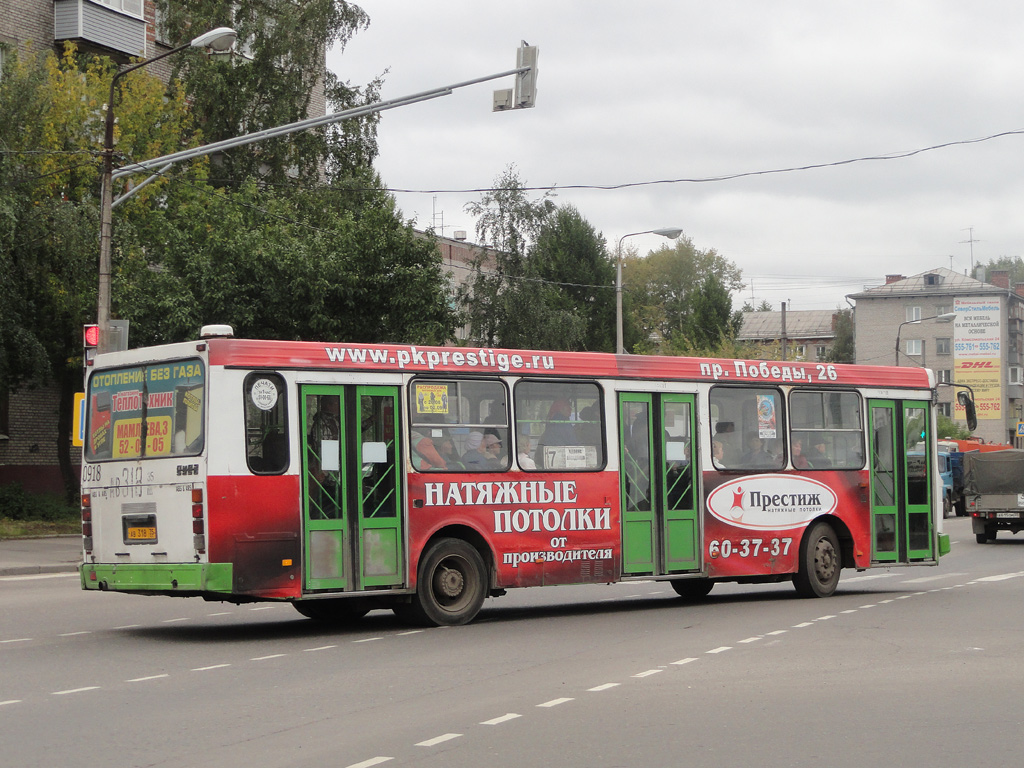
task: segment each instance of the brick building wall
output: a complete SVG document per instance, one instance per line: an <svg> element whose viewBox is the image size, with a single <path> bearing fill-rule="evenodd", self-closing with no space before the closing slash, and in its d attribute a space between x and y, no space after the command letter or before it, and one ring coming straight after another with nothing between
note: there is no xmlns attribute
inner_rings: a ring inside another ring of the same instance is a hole
<svg viewBox="0 0 1024 768"><path fill-rule="evenodd" d="M30 44L32 51L44 50L54 44L54 10L52 0L43 1L37 0L4 0L4 9L0 16L0 42L18 51L26 50Z"/></svg>
<svg viewBox="0 0 1024 768"><path fill-rule="evenodd" d="M21 483L25 489L34 492L47 492L60 493L64 490L59 468L57 444L57 424L59 401L59 392L57 386L52 385L29 389L24 389L10 393L8 397L8 417L5 433L0 439L0 484ZM80 451L72 449L72 461L80 464Z"/></svg>

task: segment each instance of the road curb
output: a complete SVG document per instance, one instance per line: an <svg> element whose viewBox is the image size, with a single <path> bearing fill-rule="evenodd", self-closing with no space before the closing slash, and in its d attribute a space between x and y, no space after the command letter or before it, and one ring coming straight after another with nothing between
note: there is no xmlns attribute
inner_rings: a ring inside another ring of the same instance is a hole
<svg viewBox="0 0 1024 768"><path fill-rule="evenodd" d="M0 576L10 576L44 574L65 573L74 573L78 571L79 566L76 564L69 564L65 565L35 565L4 567L0 567Z"/></svg>

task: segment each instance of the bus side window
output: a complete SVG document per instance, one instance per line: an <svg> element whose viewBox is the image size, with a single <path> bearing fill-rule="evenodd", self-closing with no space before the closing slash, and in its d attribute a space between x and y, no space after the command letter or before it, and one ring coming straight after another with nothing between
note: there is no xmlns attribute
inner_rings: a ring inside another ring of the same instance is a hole
<svg viewBox="0 0 1024 768"><path fill-rule="evenodd" d="M820 469L860 469L864 464L864 432L860 396L855 392L831 391L795 391L790 394L789 409L790 413L791 443L795 452L796 444L800 443L800 453L791 457L795 468Z"/></svg>
<svg viewBox="0 0 1024 768"><path fill-rule="evenodd" d="M712 442L722 444L721 457L717 446L713 445L713 460L717 468L736 469L755 472L773 471L784 468L785 462L783 439L784 430L781 393L774 388L717 386L711 389L709 401L714 432Z"/></svg>
<svg viewBox="0 0 1024 768"><path fill-rule="evenodd" d="M288 469L290 452L286 402L286 390L284 380L279 374L267 372L253 372L246 377L243 387L245 414L246 457L249 468L254 474L281 474Z"/></svg>
<svg viewBox="0 0 1024 768"><path fill-rule="evenodd" d="M531 444L532 455L520 460L521 468L533 471L525 459L530 458L537 471L600 470L605 466L604 425L602 391L595 382L548 382L524 380L517 383L515 390L516 433Z"/></svg>
<svg viewBox="0 0 1024 768"><path fill-rule="evenodd" d="M504 472L510 467L507 391L503 383L496 380L486 380L417 378L411 382L409 389L410 431L410 457L413 469L419 472Z"/></svg>

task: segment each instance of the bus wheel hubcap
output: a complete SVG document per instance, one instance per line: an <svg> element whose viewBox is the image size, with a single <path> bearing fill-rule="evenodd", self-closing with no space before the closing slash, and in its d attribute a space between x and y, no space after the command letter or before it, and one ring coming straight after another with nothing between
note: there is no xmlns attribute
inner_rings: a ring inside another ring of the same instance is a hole
<svg viewBox="0 0 1024 768"><path fill-rule="evenodd" d="M828 540L824 539L818 541L815 550L815 561L818 574L823 581L828 581L832 576L836 567L835 551Z"/></svg>
<svg viewBox="0 0 1024 768"><path fill-rule="evenodd" d="M459 570L452 568L444 568L439 572L437 581L440 590L446 597L456 597L462 593L464 586L464 576Z"/></svg>

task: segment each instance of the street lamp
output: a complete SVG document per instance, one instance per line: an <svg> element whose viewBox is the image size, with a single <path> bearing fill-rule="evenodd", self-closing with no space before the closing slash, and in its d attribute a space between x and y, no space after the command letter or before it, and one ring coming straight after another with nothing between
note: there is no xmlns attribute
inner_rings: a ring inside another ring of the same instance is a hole
<svg viewBox="0 0 1024 768"><path fill-rule="evenodd" d="M237 36L233 28L219 27L199 36L187 43L164 53L120 70L112 78L106 112L101 179L101 194L97 322L100 331L99 352L110 352L111 255L113 191L112 184L115 118L113 109L116 83L123 75L189 48L209 48L219 52L231 50Z"/></svg>
<svg viewBox="0 0 1024 768"><path fill-rule="evenodd" d="M682 228L663 228L627 234L621 237L618 242L616 257L617 266L616 273L616 354L624 354L623 331L622 286L622 242L629 237L646 234L654 234L671 239L677 239L682 233Z"/></svg>
<svg viewBox="0 0 1024 768"><path fill-rule="evenodd" d="M950 312L939 315L901 322L898 328L896 336L895 353L895 365L899 366L900 337L903 325L914 324L929 320L936 320L939 322L949 322L955 319L955 312Z"/></svg>

